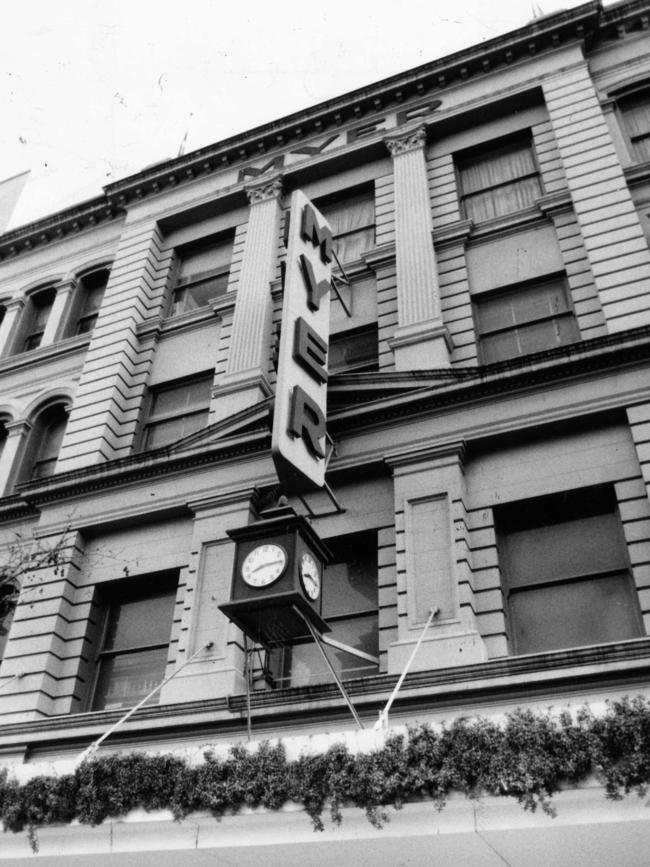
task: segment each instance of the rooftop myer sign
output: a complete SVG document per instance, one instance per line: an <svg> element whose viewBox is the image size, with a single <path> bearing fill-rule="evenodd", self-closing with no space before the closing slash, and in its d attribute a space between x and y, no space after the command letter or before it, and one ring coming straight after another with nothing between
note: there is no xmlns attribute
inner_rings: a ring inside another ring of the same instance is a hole
<svg viewBox="0 0 650 867"><path fill-rule="evenodd" d="M272 439L272 453L280 482L287 493L299 493L324 486L325 477L325 450L328 346L332 248L332 232L325 219L301 191L294 191L291 200L280 344L279 349L275 405Z"/></svg>

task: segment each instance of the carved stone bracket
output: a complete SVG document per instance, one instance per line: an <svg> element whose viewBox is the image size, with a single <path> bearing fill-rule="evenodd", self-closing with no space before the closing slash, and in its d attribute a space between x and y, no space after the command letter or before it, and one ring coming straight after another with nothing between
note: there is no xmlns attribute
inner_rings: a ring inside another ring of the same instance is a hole
<svg viewBox="0 0 650 867"><path fill-rule="evenodd" d="M390 153L393 158L401 154L422 148L426 142L426 129L424 125L420 125L405 132L404 130L389 135L384 138L384 142Z"/></svg>
<svg viewBox="0 0 650 867"><path fill-rule="evenodd" d="M280 198L283 192L282 185L282 178L279 174L272 177L245 185L245 191L251 205L263 202L273 198Z"/></svg>

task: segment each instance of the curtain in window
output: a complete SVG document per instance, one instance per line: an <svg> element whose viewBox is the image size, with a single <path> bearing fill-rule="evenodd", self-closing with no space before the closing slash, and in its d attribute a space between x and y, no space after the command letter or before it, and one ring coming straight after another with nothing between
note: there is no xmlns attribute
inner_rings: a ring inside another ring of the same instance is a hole
<svg viewBox="0 0 650 867"><path fill-rule="evenodd" d="M650 160L650 92L622 102L621 106L627 131L630 137L635 157L640 161Z"/></svg>
<svg viewBox="0 0 650 867"><path fill-rule="evenodd" d="M466 216L478 222L517 211L530 206L542 191L530 143L517 142L506 145L461 162L459 166L461 185Z"/></svg>
<svg viewBox="0 0 650 867"><path fill-rule="evenodd" d="M370 190L348 196L329 203L317 204L318 208L330 224L335 241L335 249L340 262L352 261L359 258L365 252L374 246L375 238L375 211L374 190Z"/></svg>
<svg viewBox="0 0 650 867"><path fill-rule="evenodd" d="M45 412L39 422L35 430L35 434L40 440L36 459L34 463L31 475L33 479L48 477L54 474L67 424L68 416L63 406L57 406Z"/></svg>

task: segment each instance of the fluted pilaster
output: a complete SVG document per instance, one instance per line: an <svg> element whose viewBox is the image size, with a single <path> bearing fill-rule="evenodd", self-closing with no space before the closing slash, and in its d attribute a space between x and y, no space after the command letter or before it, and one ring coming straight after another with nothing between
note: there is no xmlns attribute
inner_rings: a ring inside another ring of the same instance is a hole
<svg viewBox="0 0 650 867"><path fill-rule="evenodd" d="M396 266L397 273L398 326L391 345L395 354L395 363L398 370L449 366L449 339L442 323L438 275L432 238L432 222L427 181L425 154L426 132L423 125L388 135L384 141L393 158L395 198Z"/></svg>

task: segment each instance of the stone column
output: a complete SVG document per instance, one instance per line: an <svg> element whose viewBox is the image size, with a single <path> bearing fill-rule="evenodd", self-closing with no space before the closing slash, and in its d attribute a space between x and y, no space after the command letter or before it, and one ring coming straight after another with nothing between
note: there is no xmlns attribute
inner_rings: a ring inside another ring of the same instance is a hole
<svg viewBox="0 0 650 867"><path fill-rule="evenodd" d="M25 298L16 298L8 302L5 306L5 314L0 327L0 356L6 356L11 354L20 316L25 305Z"/></svg>
<svg viewBox="0 0 650 867"><path fill-rule="evenodd" d="M194 701L245 692L243 638L239 629L220 612L218 606L230 599L235 549L235 544L227 535L227 531L249 524L254 516L252 505L253 488L240 488L227 490L201 500L188 502L194 516L191 554L185 579L186 588L183 615L180 629L177 660L179 666L208 643L213 643L161 691L161 703L168 701Z"/></svg>
<svg viewBox="0 0 650 867"><path fill-rule="evenodd" d="M607 123L586 62L582 61L573 67L563 69L555 76L544 79L543 88L546 104L566 176L575 214L583 239L609 333L613 333L650 324L650 251Z"/></svg>
<svg viewBox="0 0 650 867"><path fill-rule="evenodd" d="M250 203L250 211L226 369L217 386L213 403L217 420L231 415L257 403L271 394L271 387L267 379L272 311L271 286L277 263L280 228L282 185L280 176L276 176L247 186L246 190Z"/></svg>
<svg viewBox="0 0 650 867"><path fill-rule="evenodd" d="M31 422L25 420L9 422L5 425L7 432L7 437L0 458L0 497L10 494L19 471L19 461L24 452L24 445L32 428Z"/></svg>
<svg viewBox="0 0 650 867"><path fill-rule="evenodd" d="M49 345L62 338L66 324L65 318L70 308L71 299L77 287L76 281L72 279L61 283L56 288L56 296L42 336L41 346Z"/></svg>
<svg viewBox="0 0 650 867"><path fill-rule="evenodd" d="M461 441L436 446L417 448L387 455L386 462L392 467L394 476L397 586L398 596L398 639L388 648L388 671L394 674L401 672L422 632L433 607L440 611L429 628L412 665L412 670L429 670L481 662L487 660L487 650L477 628L474 615L464 506L465 482L463 467L464 446Z"/></svg>
<svg viewBox="0 0 650 867"><path fill-rule="evenodd" d="M5 723L28 721L78 710L82 685L78 678L79 669L87 658L89 649L88 636L90 607L92 603L89 592L79 595L76 590L80 559L83 552L83 539L76 531L60 532L39 537L43 549L58 550L57 565L45 564L25 575L2 664L2 684L16 675L22 675L0 692L0 712Z"/></svg>
<svg viewBox="0 0 650 867"><path fill-rule="evenodd" d="M389 343L395 355L396 370L430 369L449 366L451 342L441 316L440 291L432 235L432 222L427 180L425 153L426 134L425 127L421 125L387 135L384 140L393 158L395 195L396 260L397 270L398 325L393 338Z"/></svg>

